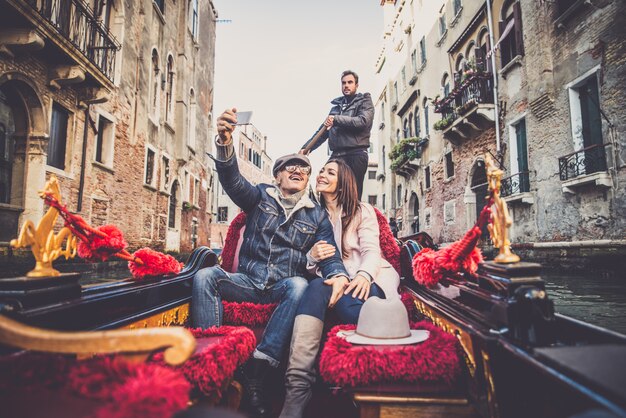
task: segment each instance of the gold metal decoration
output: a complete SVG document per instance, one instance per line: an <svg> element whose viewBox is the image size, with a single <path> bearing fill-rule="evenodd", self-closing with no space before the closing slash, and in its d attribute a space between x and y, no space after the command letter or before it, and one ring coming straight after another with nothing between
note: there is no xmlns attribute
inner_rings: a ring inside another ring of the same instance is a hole
<svg viewBox="0 0 626 418"><path fill-rule="evenodd" d="M519 262L521 258L511 252L510 243L508 236L508 229L512 224L512 220L509 214L507 204L500 196L501 179L503 171L498 169L490 155L486 153L485 162L487 171L488 185L489 191L493 199L491 218L488 228L495 247L499 249L499 253L494 260L497 263L506 264Z"/></svg>
<svg viewBox="0 0 626 418"><path fill-rule="evenodd" d="M52 262L61 256L65 256L66 259L73 258L76 254L76 238L67 227L63 227L58 234L54 234L54 226L59 215L58 209L50 207L40 221L36 228L31 220L27 220L24 224L17 239L11 240L10 245L15 248L25 247L30 246L36 261L36 265L34 269L27 273L27 277L43 277L60 276L60 272L52 267ZM55 176L51 176L50 180L46 182L45 189L38 194L43 198L49 193L61 203L61 195L58 180ZM63 241L66 241L65 248L63 246Z"/></svg>
<svg viewBox="0 0 626 418"><path fill-rule="evenodd" d="M187 303L161 313L159 313L141 320L125 326L124 329L138 329L152 327L166 327L178 325L179 326L185 326L189 318L189 303Z"/></svg>

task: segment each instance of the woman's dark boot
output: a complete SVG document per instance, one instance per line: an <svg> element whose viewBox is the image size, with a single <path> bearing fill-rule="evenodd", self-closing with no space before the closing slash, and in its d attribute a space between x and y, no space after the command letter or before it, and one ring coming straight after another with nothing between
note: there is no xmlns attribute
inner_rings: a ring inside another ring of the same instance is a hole
<svg viewBox="0 0 626 418"><path fill-rule="evenodd" d="M265 418L269 417L270 409L264 392L265 378L268 372L271 367L268 361L255 358L251 358L244 366L243 372L244 376L244 395L247 400L247 408L251 418Z"/></svg>

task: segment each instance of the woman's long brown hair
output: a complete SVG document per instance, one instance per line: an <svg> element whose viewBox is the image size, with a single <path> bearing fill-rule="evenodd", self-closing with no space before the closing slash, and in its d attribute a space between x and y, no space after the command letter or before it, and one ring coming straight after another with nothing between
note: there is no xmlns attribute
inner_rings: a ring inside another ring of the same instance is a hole
<svg viewBox="0 0 626 418"><path fill-rule="evenodd" d="M342 258L346 258L348 254L343 244L346 231L348 227L360 210L360 204L355 176L352 170L343 160L337 159L329 159L325 165L332 163L336 163L338 167L337 176L337 202L342 211L341 219L342 229ZM326 208L326 203L323 195L320 195L320 200L322 207Z"/></svg>

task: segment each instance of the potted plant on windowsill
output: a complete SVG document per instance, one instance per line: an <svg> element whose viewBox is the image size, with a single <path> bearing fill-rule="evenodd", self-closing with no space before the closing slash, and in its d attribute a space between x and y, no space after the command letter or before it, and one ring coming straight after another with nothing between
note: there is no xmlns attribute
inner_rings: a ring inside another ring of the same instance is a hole
<svg viewBox="0 0 626 418"><path fill-rule="evenodd" d="M182 205L182 210L185 211L190 211L193 207L191 203L187 202L183 202Z"/></svg>
<svg viewBox="0 0 626 418"><path fill-rule="evenodd" d="M452 123L453 122L453 118L452 116L448 116L434 123L433 128L433 129L437 130L442 131L449 127Z"/></svg>

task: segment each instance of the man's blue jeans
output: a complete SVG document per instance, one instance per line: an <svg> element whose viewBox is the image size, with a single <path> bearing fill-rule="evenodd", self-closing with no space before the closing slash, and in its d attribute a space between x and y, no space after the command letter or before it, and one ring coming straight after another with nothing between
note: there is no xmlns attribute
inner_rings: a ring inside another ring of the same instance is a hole
<svg viewBox="0 0 626 418"><path fill-rule="evenodd" d="M304 277L295 277L285 278L261 290L255 287L252 281L247 275L239 273L227 273L221 267L215 266L200 270L195 276L193 282L191 313L193 327L205 328L222 325L223 310L222 299L233 302L248 302L265 304L278 303L265 329L263 336L254 353L254 357L266 360L274 367L278 366L289 345L297 307L305 291L308 283Z"/></svg>

